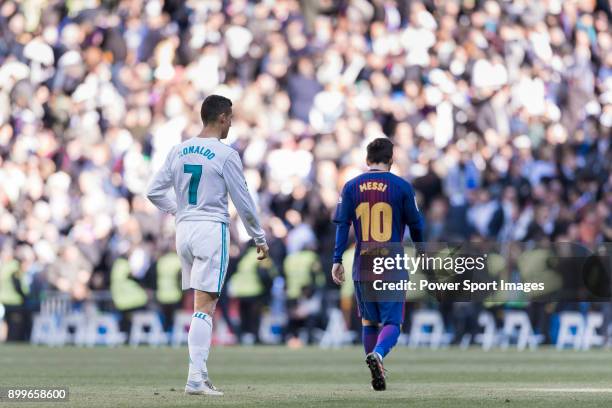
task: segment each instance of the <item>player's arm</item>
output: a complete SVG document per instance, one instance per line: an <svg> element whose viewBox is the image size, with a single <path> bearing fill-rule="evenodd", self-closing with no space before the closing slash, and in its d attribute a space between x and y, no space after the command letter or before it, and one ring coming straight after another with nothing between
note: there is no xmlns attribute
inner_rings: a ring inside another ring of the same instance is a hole
<svg viewBox="0 0 612 408"><path fill-rule="evenodd" d="M269 251L266 241L264 232L260 225L257 215L255 205L249 192L245 178L241 161L237 152L232 152L224 164L223 171L223 175L229 194L248 233L254 240L257 247L257 251L259 255L258 259L262 260L267 257Z"/></svg>
<svg viewBox="0 0 612 408"><path fill-rule="evenodd" d="M407 184L404 196L404 223L408 226L413 243L421 243L425 241L424 232L424 223L422 215L418 208L414 192L411 186Z"/></svg>
<svg viewBox="0 0 612 408"><path fill-rule="evenodd" d="M350 229L351 219L351 198L348 192L347 186L345 185L336 209L333 221L337 226L336 231L335 245L332 270L332 278L336 284L341 284L344 280L344 268L342 264L342 257L346 249L348 241L348 237Z"/></svg>
<svg viewBox="0 0 612 408"><path fill-rule="evenodd" d="M169 189L172 187L172 174L171 165L174 149L172 149L168 155L164 163L157 173L154 176L147 190L147 198L159 209L164 212L175 215L177 210L177 205L176 201L168 196Z"/></svg>

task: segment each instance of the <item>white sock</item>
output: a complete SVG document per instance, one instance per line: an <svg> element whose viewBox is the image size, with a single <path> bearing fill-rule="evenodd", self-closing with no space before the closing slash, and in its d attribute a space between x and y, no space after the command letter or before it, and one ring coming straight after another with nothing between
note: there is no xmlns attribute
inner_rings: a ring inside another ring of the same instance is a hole
<svg viewBox="0 0 612 408"><path fill-rule="evenodd" d="M206 372L207 378L207 370L206 363L208 358L212 336L212 318L207 314L201 312L197 312L193 314L188 336L188 346L190 359L188 381L194 382L198 382L208 379L203 377L203 372Z"/></svg>

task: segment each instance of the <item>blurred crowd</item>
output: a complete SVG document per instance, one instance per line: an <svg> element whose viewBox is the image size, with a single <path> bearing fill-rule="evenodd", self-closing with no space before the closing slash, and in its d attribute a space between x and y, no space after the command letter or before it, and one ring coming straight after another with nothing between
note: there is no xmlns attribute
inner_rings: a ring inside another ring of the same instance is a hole
<svg viewBox="0 0 612 408"><path fill-rule="evenodd" d="M612 240L612 39L610 2L603 0L484 0L260 0L123 0L5 0L0 3L0 294L7 320L29 306L33 311L48 289L68 293L76 303L87 299L93 291L110 290L118 310L137 310L155 299L169 313L182 306L174 248L174 219L157 211L143 196L147 183L173 145L200 132L199 105L212 92L229 97L234 102L234 120L227 142L241 153L249 186L259 207L271 248L271 262L258 266L247 235L233 211L231 258L224 313L229 313L232 301L240 304L234 330L256 341L261 314L279 308L286 311L285 333L289 337L325 323L324 310L339 301L350 311L351 287L337 290L328 278L335 230L331 220L342 184L365 169L365 145L374 138L388 135L396 146L392 171L412 182L426 220L427 240L570 241L591 245Z"/></svg>

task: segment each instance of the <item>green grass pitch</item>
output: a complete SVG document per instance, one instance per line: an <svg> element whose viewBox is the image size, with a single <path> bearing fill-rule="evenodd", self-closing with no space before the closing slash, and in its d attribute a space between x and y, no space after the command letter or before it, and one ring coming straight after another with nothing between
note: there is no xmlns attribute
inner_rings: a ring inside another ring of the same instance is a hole
<svg viewBox="0 0 612 408"><path fill-rule="evenodd" d="M369 385L369 372L363 362L363 351L357 347L334 350L311 348L292 350L282 347L213 347L208 368L216 385L227 394L222 397L188 396L183 394L187 360L187 348L54 348L6 345L0 345L0 386L68 386L70 390L69 402L55 403L12 403L4 406L27 407L177 407L218 406L304 407L308 406L363 407L612 407L612 350L582 352L541 349L535 352L463 350L451 349L437 351L402 347L396 348L385 362L389 371L387 392L373 392Z"/></svg>

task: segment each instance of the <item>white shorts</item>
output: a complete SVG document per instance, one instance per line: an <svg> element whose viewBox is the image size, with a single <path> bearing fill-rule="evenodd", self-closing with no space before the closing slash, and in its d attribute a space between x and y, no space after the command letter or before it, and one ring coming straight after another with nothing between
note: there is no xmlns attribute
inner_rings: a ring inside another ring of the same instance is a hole
<svg viewBox="0 0 612 408"><path fill-rule="evenodd" d="M180 258L182 270L182 290L191 288L202 291L217 293L221 292L226 275L228 262L229 232L226 224L213 221L181 221L176 228L176 244L177 252Z"/></svg>

